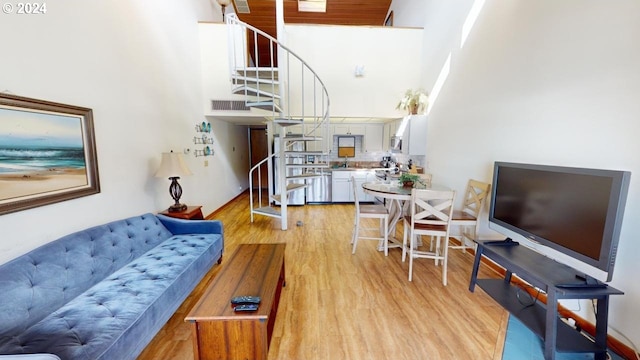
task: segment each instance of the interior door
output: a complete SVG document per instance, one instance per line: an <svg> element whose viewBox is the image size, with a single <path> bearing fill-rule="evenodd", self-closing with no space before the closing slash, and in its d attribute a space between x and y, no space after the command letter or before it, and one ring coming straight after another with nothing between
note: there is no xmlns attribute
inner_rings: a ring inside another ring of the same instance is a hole
<svg viewBox="0 0 640 360"><path fill-rule="evenodd" d="M250 167L252 167L264 159L268 156L268 146L266 128L249 128L250 154ZM260 166L260 175L261 179L258 178L258 173L256 170L253 174L253 185L254 189L258 188L258 184L263 188L268 188L268 169L267 162L266 162Z"/></svg>

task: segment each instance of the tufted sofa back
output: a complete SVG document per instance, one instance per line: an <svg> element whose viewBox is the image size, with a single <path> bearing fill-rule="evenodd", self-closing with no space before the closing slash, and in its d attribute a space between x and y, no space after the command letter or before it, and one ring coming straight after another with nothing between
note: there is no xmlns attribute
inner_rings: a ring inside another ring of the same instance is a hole
<svg viewBox="0 0 640 360"><path fill-rule="evenodd" d="M0 338L21 332L59 308L66 303L99 282L112 273L170 237L173 236L152 213L117 221L94 227L68 235L40 247L7 263L0 266Z"/></svg>

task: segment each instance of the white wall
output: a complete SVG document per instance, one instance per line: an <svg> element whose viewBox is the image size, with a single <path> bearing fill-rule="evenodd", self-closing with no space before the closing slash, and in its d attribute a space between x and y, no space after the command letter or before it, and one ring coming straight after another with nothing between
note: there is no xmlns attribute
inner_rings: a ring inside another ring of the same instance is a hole
<svg viewBox="0 0 640 360"><path fill-rule="evenodd" d="M639 135L640 53L640 22L637 15L640 11L640 1L620 0L607 2L578 0L565 1L541 0L487 1L481 10L464 46L461 48L462 25L474 2L468 0L467 8L441 0L439 6L447 9L451 22L425 23L425 33L449 32L448 46L438 46L426 57L443 59L451 53L451 70L429 117L428 164L435 181L449 184L461 193L468 178L490 181L493 162L497 160L581 167L627 170L632 172L631 182L619 246L618 256L612 285L624 291L625 296L612 296L609 321L611 328L619 331L640 345L640 308L640 283L636 279L640 228L640 188ZM424 62L423 75L425 87L430 88L441 69L430 62ZM591 307L585 304L580 309L575 301L574 310L592 319ZM625 342L623 337L610 330L610 334ZM425 34L425 48L430 37ZM485 225L483 233L490 234Z"/></svg>
<svg viewBox="0 0 640 360"><path fill-rule="evenodd" d="M406 113L395 108L407 89L414 89L420 86L420 72L421 66L420 55L422 51L422 29L351 26L328 26L286 25L286 45L308 63L326 85L331 100L330 111L332 117L360 117L399 118ZM354 74L357 65L364 65L364 76L357 78Z"/></svg>
<svg viewBox="0 0 640 360"><path fill-rule="evenodd" d="M243 41L246 35L245 31L236 26L235 33L235 45L239 50L230 57L229 53L229 35L228 26L224 23L214 23L204 22L199 24L200 57L201 65L202 101L203 113L214 118L234 118L238 121L238 115L247 118L255 123L262 123L266 116L273 116L272 112L260 109L252 108L248 111L242 110L241 112L230 110L213 110L211 106L211 100L245 100L244 93L235 94L230 91L238 85L232 85L230 77L230 63L235 55L235 61L244 66L245 64L244 58Z"/></svg>
<svg viewBox="0 0 640 360"><path fill-rule="evenodd" d="M68 233L105 222L143 213L161 211L173 202L168 193L169 180L154 178L163 151L193 149L194 125L205 120L202 110L198 30L198 20L219 20L219 7L206 0L174 1L135 0L123 2L65 0L48 3L47 13L40 15L0 14L0 32L3 36L0 64L0 91L8 90L11 94L93 108L100 180L102 190L100 194L1 216L0 263ZM194 175L180 180L184 190L182 201L188 204L202 204L206 215L247 188L248 155L245 129L213 120L214 148L216 154L205 168L203 158L185 157Z"/></svg>

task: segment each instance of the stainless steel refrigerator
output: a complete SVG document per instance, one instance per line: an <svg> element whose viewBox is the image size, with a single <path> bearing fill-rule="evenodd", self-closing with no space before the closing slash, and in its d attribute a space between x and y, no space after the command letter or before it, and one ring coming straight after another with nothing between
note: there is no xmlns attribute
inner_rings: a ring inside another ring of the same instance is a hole
<svg viewBox="0 0 640 360"><path fill-rule="evenodd" d="M301 189L289 193L289 198L288 205L305 205L305 190ZM274 194L280 194L279 181L279 165L280 160L278 155L273 157L274 165L273 163L274 175ZM287 164L304 164L304 154L299 156L287 156ZM300 167L287 167L286 172L286 176L302 175L304 169ZM286 151L296 151L305 152L305 142L301 141L297 141ZM277 135L274 139L274 153L278 154L281 144L280 138ZM302 179L297 180L292 180L287 182L288 184L295 183L299 183L304 184L306 180ZM279 202L275 202L276 206L280 204Z"/></svg>

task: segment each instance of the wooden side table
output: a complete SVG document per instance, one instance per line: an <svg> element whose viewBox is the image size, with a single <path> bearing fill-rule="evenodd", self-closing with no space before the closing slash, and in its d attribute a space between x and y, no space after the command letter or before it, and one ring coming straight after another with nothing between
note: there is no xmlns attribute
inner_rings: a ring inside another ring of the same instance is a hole
<svg viewBox="0 0 640 360"><path fill-rule="evenodd" d="M204 218L201 210L202 206L188 206L186 210L178 212L169 212L168 209L164 210L160 214L175 218L190 220L204 220Z"/></svg>

